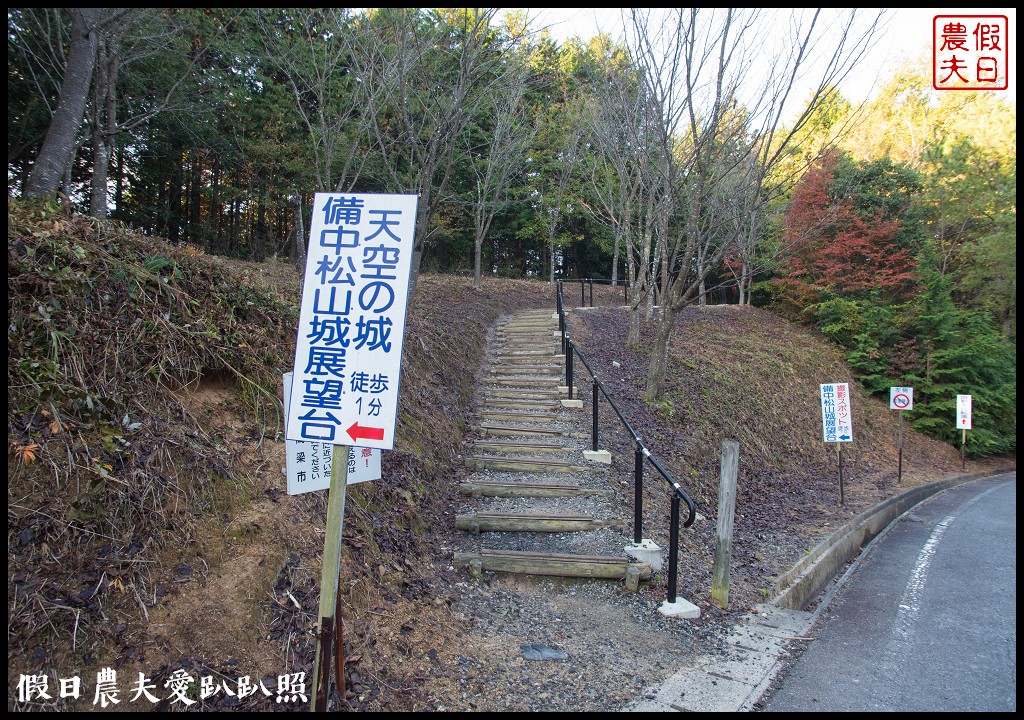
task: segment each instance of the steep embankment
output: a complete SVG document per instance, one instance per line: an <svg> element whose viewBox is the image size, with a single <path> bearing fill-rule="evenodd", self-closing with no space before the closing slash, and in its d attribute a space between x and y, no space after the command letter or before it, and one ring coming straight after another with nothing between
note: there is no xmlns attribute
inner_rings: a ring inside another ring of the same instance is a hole
<svg viewBox="0 0 1024 720"><path fill-rule="evenodd" d="M283 493L284 448L281 431L281 375L291 366L302 280L291 265L277 262L243 263L213 257L52 207L9 202L8 419L9 687L17 687L20 674L48 674L53 688L59 679L79 675L87 685L101 667L117 667L132 678L141 671L160 686L173 670L187 669L193 676L222 674L262 677L310 669L317 604L325 493L289 497ZM382 481L355 487L349 493L342 593L344 606L363 619L348 635L353 705L372 702L383 683L405 685L405 671L375 653L410 647L433 632L432 613L447 616L444 604L435 607L434 520L452 501L457 485L445 482L456 460L488 326L507 308L550 304L550 289L544 284L494 280L475 292L466 278L424 276L408 313L397 449L385 454ZM370 632L363 608L389 607ZM258 693L240 704L251 709L274 704ZM204 702L209 707L239 704L222 693ZM359 679L360 656L380 682ZM28 706L70 707L68 699Z"/></svg>
<svg viewBox="0 0 1024 720"><path fill-rule="evenodd" d="M695 597L709 599L722 442L735 439L740 447L730 600L735 608L766 600L774 578L800 559L806 551L867 508L906 489L944 477L1006 466L1008 461L969 462L963 471L957 449L904 427L902 482L897 482L899 413L888 409L888 403L861 390L844 361L841 350L805 329L758 308L725 305L687 308L680 315L672 341L670 367L663 398L654 404L642 401L654 323L644 323L638 347L626 346L627 316L623 310L595 308L570 313L570 329L594 369L649 448L684 485L700 506L701 519L681 536L688 562L687 581ZM837 446L823 443L819 384L850 382L854 441L843 446L843 505L840 501ZM645 516L650 518L653 538L667 545L667 491L652 471L645 485ZM602 411L610 448L624 475L632 471L632 444L610 412ZM590 377L576 374L581 385Z"/></svg>
<svg viewBox="0 0 1024 720"><path fill-rule="evenodd" d="M9 202L8 239L8 514L9 688L17 688L21 674L46 675L53 690L59 678L82 677L82 700L9 701L10 708L90 708L96 673L107 666L121 672L123 701L141 671L167 697L164 683L175 670L226 680L248 675L274 687L278 673L308 671L313 657L326 493L289 497L284 492L280 381L292 363L301 280L290 264L231 262L51 207ZM682 538L685 594L716 618L707 601L720 439L738 438L742 457L734 591L740 611L757 599L774 574L867 502L900 489L894 486L894 416L876 401L854 395L859 440L848 451L848 506L837 508L833 454L818 439L817 383L849 379L838 353L800 329L754 309L718 308L683 313L668 395L655 407L636 400L645 364L644 351L624 348L624 326L610 310L575 314L571 327L632 421L699 500L704 518ZM349 705L362 710L432 709L444 688L459 688L466 637L476 622L460 596L464 573L449 570L450 512L463 468L459 454L489 327L510 310L553 306L553 290L545 283L494 279L475 291L466 278L424 276L408 314L397 447L385 455L382 481L354 487L348 497L342 576ZM955 450L911 436L905 458L908 482L959 469ZM647 483L647 527L663 546L667 529L667 497L659 483ZM218 693L194 708L280 709L260 692L240 700ZM630 479L632 449L621 433L607 429L615 470Z"/></svg>

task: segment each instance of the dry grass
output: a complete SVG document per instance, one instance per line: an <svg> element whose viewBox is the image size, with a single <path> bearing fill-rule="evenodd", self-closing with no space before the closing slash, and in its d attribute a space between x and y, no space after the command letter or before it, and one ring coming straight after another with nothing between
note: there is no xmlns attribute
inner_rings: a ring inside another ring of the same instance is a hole
<svg viewBox="0 0 1024 720"><path fill-rule="evenodd" d="M9 658L12 688L21 672L86 677L103 665L134 667L160 680L177 668L218 672L298 671L310 663L322 540L324 494L283 497L280 377L292 362L302 279L292 266L280 262L240 263L140 235L116 224L68 214L57 207L9 202L8 529ZM385 454L384 480L352 489L347 512L344 602L355 610L400 604L391 633L420 612L416 599L428 591L426 560L435 551L433 520L451 504L456 484L442 483L456 459L488 326L508 308L551 305L551 291L544 283L492 280L476 291L465 278L424 276L408 316L396 450ZM353 636L351 652L373 657L377 643L366 634Z"/></svg>

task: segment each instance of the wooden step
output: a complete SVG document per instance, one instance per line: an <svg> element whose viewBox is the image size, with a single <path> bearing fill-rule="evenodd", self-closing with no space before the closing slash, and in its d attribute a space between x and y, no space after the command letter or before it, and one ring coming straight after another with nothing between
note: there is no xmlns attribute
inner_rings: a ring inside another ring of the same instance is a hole
<svg viewBox="0 0 1024 720"><path fill-rule="evenodd" d="M476 429L483 434L493 436L524 436L547 437L559 437L564 435L564 431L560 429L511 425L505 425L497 423L488 423L484 422L479 424Z"/></svg>
<svg viewBox="0 0 1024 720"><path fill-rule="evenodd" d="M634 567L639 569L641 580L649 580L653 573L650 565L643 563L634 563L625 558L610 556L586 556L483 549L476 553L454 553L454 564L459 567L472 567L475 563L479 569L498 572L524 573L537 575L625 580L628 568Z"/></svg>
<svg viewBox="0 0 1024 720"><path fill-rule="evenodd" d="M531 388L521 389L505 387L496 387L490 389L487 393L486 398L503 399L534 399L557 400L562 398L565 394L561 392L556 388Z"/></svg>
<svg viewBox="0 0 1024 720"><path fill-rule="evenodd" d="M508 483L477 481L460 483L460 492L474 497L570 497L593 496L610 496L614 494L614 490L608 489L586 488L576 485L568 485L549 483L530 483L522 482Z"/></svg>
<svg viewBox="0 0 1024 720"><path fill-rule="evenodd" d="M491 368L491 373L497 376L519 376L542 375L540 376L561 375L565 369L557 365L497 365Z"/></svg>
<svg viewBox="0 0 1024 720"><path fill-rule="evenodd" d="M499 357L552 357L556 354L553 349L532 348L501 348L500 346L495 354Z"/></svg>
<svg viewBox="0 0 1024 720"><path fill-rule="evenodd" d="M527 327L527 326L512 328L501 328L496 331L496 337L501 338L535 337L548 339L553 337L553 333L558 330L557 325L553 326L538 326Z"/></svg>
<svg viewBox="0 0 1024 720"><path fill-rule="evenodd" d="M477 440L473 445L475 450L486 452L507 453L532 452L568 452L574 449L557 442L545 442L539 441L523 442L488 440Z"/></svg>
<svg viewBox="0 0 1024 720"><path fill-rule="evenodd" d="M482 532L549 532L553 533L590 531L612 526L622 526L621 521L599 520L591 516L575 515L558 515L537 513L489 512L479 512L460 515L456 517L456 529L478 534Z"/></svg>
<svg viewBox="0 0 1024 720"><path fill-rule="evenodd" d="M509 398L489 397L484 400L485 407L492 408L517 409L532 409L552 411L557 411L560 406L557 398L545 399Z"/></svg>
<svg viewBox="0 0 1024 720"><path fill-rule="evenodd" d="M549 355L504 356L495 361L507 366L523 365L542 364L558 367L564 369L564 358L558 359L553 355Z"/></svg>
<svg viewBox="0 0 1024 720"><path fill-rule="evenodd" d="M466 466L477 470L519 471L526 472L582 472L590 469L586 467L573 465L568 462L544 458L523 458L488 456L470 456L464 459Z"/></svg>
<svg viewBox="0 0 1024 720"><path fill-rule="evenodd" d="M524 412L502 411L497 410L491 411L484 410L479 413L480 417L485 420L496 420L525 423L548 423L558 420L558 413L546 412L528 413Z"/></svg>
<svg viewBox="0 0 1024 720"><path fill-rule="evenodd" d="M528 389L534 386L544 389L548 389L560 387L566 380L560 376L523 378L509 377L496 377L493 376L485 378L485 382L489 384L524 389Z"/></svg>

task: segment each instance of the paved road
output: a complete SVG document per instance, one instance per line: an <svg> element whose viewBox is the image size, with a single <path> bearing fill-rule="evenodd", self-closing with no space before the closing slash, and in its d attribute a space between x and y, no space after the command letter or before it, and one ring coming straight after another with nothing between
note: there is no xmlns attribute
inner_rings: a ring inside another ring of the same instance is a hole
<svg viewBox="0 0 1024 720"><path fill-rule="evenodd" d="M840 586L810 633L815 639L781 679L781 686L764 700L764 711L1016 711L1016 480L1015 472L975 481L946 491L917 506L867 547Z"/></svg>

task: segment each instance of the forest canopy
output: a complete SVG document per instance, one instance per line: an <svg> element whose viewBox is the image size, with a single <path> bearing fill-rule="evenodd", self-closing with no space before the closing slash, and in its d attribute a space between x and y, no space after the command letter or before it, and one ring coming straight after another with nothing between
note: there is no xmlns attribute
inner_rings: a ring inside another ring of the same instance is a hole
<svg viewBox="0 0 1024 720"><path fill-rule="evenodd" d="M414 193L419 196L415 270L542 278L593 277L628 283L632 343L641 322L658 322L647 388L649 401L659 396L675 314L685 305L724 302L761 305L813 326L845 348L858 379L881 396L892 384L917 387L915 425L955 443L952 421L956 393L975 396L974 453L1015 452L1015 258L1016 104L997 92L933 92L930 60L900 67L871 101L856 107L837 89L871 39L850 23L831 47L808 14L794 36L832 56L809 97L793 97L784 72L756 98L738 92L758 44L754 10L674 10L658 17L638 9L626 13L624 36L556 41L521 12L459 8L262 8L8 9L8 185L10 198L57 197L78 210L215 254L254 260L284 256L302 266L313 195L317 191ZM792 56L772 58L777 67L799 70L804 46L797 42Z"/></svg>

